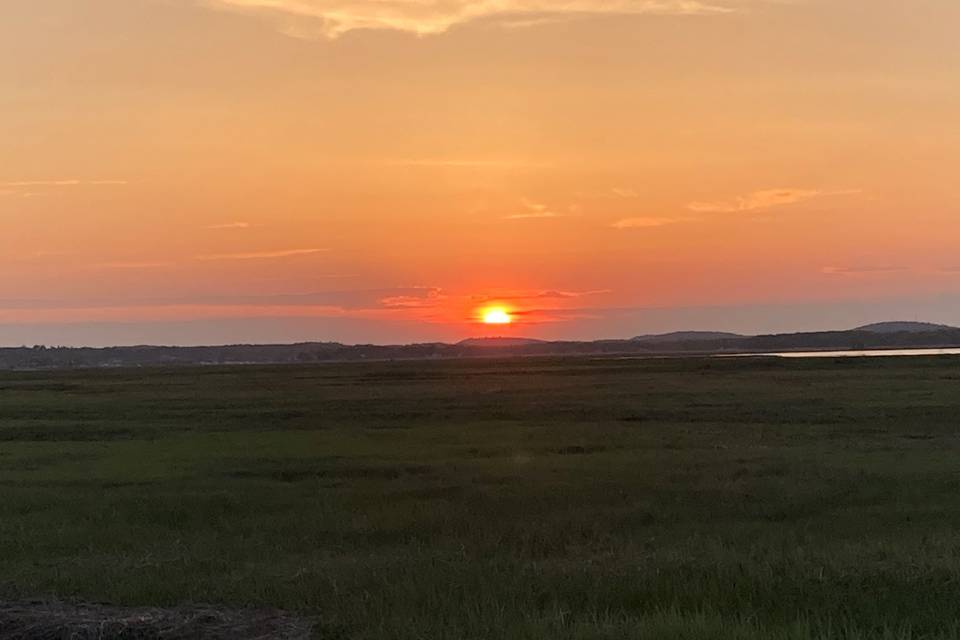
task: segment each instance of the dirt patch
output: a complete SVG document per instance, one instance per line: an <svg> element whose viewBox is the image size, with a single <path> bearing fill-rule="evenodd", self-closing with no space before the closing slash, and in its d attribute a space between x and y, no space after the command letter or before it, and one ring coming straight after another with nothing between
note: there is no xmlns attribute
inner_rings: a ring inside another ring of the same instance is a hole
<svg viewBox="0 0 960 640"><path fill-rule="evenodd" d="M307 620L277 611L235 611L204 607L170 609L124 608L90 604L71 604L56 602L32 602L0 603L0 640L247 640L310 640L313 624Z"/></svg>

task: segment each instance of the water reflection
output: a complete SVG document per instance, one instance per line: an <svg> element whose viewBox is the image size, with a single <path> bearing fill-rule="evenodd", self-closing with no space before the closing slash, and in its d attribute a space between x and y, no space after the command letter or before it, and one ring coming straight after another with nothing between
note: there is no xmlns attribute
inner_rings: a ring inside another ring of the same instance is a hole
<svg viewBox="0 0 960 640"><path fill-rule="evenodd" d="M787 358L826 358L849 357L881 357L916 356L960 355L960 348L943 348L939 349L903 349L869 350L825 351L783 352L756 354L742 354L750 355L773 356Z"/></svg>

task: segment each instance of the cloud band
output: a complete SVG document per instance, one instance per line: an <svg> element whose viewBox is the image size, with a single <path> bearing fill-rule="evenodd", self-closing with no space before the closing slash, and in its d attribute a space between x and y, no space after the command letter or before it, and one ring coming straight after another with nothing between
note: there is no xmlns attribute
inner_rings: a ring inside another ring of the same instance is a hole
<svg viewBox="0 0 960 640"><path fill-rule="evenodd" d="M444 33L456 25L485 19L500 21L509 26L527 23L534 25L549 19L597 15L714 15L736 11L735 3L743 0L204 0L204 4L216 8L259 13L277 18L282 29L290 35L302 37L320 37L335 38L349 31L360 29L390 29L425 35Z"/></svg>

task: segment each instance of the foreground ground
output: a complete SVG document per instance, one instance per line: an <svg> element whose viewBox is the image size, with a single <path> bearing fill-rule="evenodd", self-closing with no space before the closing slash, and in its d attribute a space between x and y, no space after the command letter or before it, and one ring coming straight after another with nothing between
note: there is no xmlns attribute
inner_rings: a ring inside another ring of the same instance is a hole
<svg viewBox="0 0 960 640"><path fill-rule="evenodd" d="M202 603L227 610L277 608L316 620L316 638L378 639L590 639L960 638L960 358L792 361L764 359L604 360L533 360L0 374L0 601L55 598L132 607L166 607Z"/></svg>

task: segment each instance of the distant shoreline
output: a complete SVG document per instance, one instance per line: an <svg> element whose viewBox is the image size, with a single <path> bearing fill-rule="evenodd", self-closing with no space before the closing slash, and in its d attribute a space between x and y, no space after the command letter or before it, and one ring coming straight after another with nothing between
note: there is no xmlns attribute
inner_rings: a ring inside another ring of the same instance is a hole
<svg viewBox="0 0 960 640"><path fill-rule="evenodd" d="M116 368L189 365L200 366L222 365L226 366L391 361L440 361L475 358L552 357L572 356L641 358L648 357L743 356L771 356L800 357L792 354L851 353L923 350L930 352L960 348L960 329L915 323L888 323L846 331L818 332L753 336L705 332L685 332L621 340L573 341L544 341L516 338L474 339L455 344L437 343L386 346L376 345L348 345L325 342L264 345L236 345L193 347L143 346L93 348L75 347L34 347L0 348L0 370L34 370L76 368Z"/></svg>

